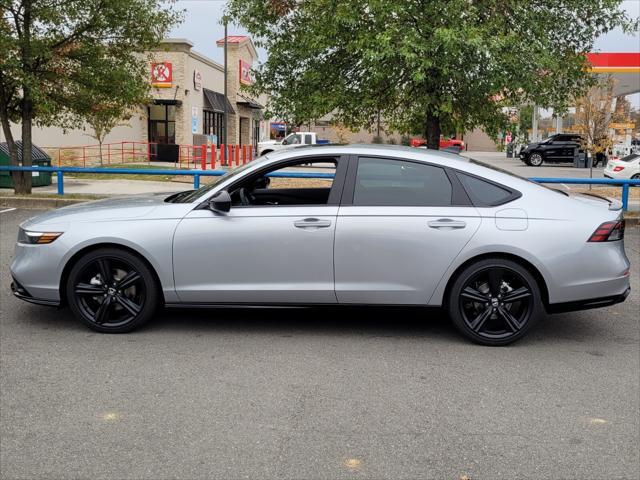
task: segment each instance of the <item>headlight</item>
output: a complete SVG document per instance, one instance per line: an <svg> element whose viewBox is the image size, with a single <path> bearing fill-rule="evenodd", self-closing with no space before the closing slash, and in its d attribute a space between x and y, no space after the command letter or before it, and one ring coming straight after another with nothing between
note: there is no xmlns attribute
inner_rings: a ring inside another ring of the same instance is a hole
<svg viewBox="0 0 640 480"><path fill-rule="evenodd" d="M51 243L57 239L64 232L37 232L27 231L20 228L18 235L18 243L29 244L47 244Z"/></svg>

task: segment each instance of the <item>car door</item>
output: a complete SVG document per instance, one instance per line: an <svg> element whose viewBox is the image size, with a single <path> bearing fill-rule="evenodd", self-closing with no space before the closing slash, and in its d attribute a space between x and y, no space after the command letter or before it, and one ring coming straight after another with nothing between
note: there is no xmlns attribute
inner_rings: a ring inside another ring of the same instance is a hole
<svg viewBox="0 0 640 480"><path fill-rule="evenodd" d="M564 147L566 142L562 141L561 136L558 135L554 135L544 144L545 158L551 160L556 160L562 156Z"/></svg>
<svg viewBox="0 0 640 480"><path fill-rule="evenodd" d="M234 205L227 214L216 213L206 208L193 209L179 224L174 235L174 275L177 294L182 302L193 303L336 303L334 288L333 255L336 219L347 160L334 159L337 165L325 204L294 204L278 205L263 191L255 194L270 200L271 204L242 206ZM298 198L303 190L297 184L293 195L284 198ZM277 164L272 168L277 170L281 165ZM280 170L273 175L284 174Z"/></svg>
<svg viewBox="0 0 640 480"><path fill-rule="evenodd" d="M362 156L351 160L337 222L335 245L335 280L338 302L349 304L426 304L448 267L479 228L481 219L477 211L471 204L457 178L438 166L415 161L387 158Z"/></svg>

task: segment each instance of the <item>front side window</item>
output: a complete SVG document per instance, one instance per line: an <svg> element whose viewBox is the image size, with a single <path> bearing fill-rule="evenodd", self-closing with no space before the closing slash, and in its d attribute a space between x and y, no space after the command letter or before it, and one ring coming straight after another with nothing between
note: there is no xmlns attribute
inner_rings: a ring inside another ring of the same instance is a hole
<svg viewBox="0 0 640 480"><path fill-rule="evenodd" d="M301 144L301 136L298 134L291 134L283 140L283 144L286 145L294 145Z"/></svg>
<svg viewBox="0 0 640 480"><path fill-rule="evenodd" d="M368 206L448 206L452 204L452 186L444 170L439 167L414 162L377 158L361 157L358 161L354 190L353 205Z"/></svg>
<svg viewBox="0 0 640 480"><path fill-rule="evenodd" d="M289 206L312 205L324 205L328 203L336 172L337 160L333 158L306 158L295 162L288 162L284 165L279 165L243 180L229 189L233 206Z"/></svg>

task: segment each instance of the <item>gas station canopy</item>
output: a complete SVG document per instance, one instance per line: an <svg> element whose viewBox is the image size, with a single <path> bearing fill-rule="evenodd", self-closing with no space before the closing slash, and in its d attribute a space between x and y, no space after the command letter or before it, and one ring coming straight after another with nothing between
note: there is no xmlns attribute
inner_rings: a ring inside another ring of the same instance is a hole
<svg viewBox="0 0 640 480"><path fill-rule="evenodd" d="M587 56L589 61L592 66L591 71L594 73L604 75L611 75L614 80L614 96L624 96L635 93L640 92L640 52L620 53L615 53L603 52L601 53L589 53Z"/></svg>

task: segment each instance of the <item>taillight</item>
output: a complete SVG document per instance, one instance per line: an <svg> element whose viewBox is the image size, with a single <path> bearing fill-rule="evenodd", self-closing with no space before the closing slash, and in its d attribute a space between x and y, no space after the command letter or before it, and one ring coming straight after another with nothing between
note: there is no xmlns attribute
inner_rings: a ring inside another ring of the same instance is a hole
<svg viewBox="0 0 640 480"><path fill-rule="evenodd" d="M624 238L625 220L615 221L602 223L589 238L588 242L603 242L620 240Z"/></svg>
<svg viewBox="0 0 640 480"><path fill-rule="evenodd" d="M625 167L623 166L616 166L613 168L613 172L618 172L624 170Z"/></svg>

